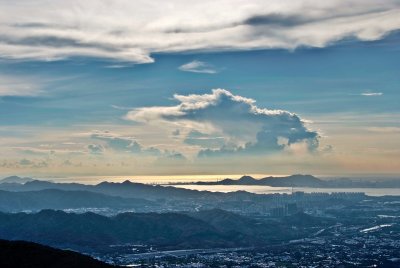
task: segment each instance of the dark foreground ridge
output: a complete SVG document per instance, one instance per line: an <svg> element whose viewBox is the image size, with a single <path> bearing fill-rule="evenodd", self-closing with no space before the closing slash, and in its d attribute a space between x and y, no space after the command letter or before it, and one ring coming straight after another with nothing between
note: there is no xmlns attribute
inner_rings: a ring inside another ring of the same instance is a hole
<svg viewBox="0 0 400 268"><path fill-rule="evenodd" d="M45 268L49 267L54 268L54 267L61 268L108 268L117 267L99 261L85 255L73 251L57 249L30 242L20 241L14 241L0 240L0 267L5 268Z"/></svg>

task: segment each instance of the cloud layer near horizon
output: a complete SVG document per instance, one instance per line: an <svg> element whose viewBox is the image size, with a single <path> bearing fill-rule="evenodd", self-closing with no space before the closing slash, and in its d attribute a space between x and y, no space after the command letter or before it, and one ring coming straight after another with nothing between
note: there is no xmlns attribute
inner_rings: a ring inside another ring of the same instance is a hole
<svg viewBox="0 0 400 268"><path fill-rule="evenodd" d="M277 48L292 49L302 46L324 47L333 42L346 38L356 38L360 40L376 40L392 31L400 29L400 0L384 0L379 2L370 0L330 1L315 1L305 0L283 1L272 0L268 1L255 0L251 1L229 0L209 1L143 1L139 0L97 1L26 0L22 1L0 1L0 49L2 58L45 60L52 60L75 56L86 56L138 63L154 62L150 54L160 52L206 51L241 50Z"/></svg>
<svg viewBox="0 0 400 268"><path fill-rule="evenodd" d="M187 133L185 143L193 145L198 145L203 149L199 152L199 156L207 156L230 155L239 153L264 154L276 152L302 145L306 151L313 151L317 149L319 144L319 137L318 133L307 128L304 121L296 114L281 110L270 110L257 107L254 100L233 94L225 89L214 89L211 94L174 95L174 99L179 102L176 106L150 107L137 108L127 113L126 119L150 125L165 125L182 133Z"/></svg>

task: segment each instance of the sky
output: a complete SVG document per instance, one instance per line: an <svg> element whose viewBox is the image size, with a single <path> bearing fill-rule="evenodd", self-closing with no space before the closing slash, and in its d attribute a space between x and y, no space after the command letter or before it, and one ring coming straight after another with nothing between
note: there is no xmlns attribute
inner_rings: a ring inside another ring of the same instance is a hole
<svg viewBox="0 0 400 268"><path fill-rule="evenodd" d="M0 0L0 176L17 175L52 177L83 176L266 174L284 175L297 173L330 176L359 176L372 177L399 176L400 170L400 1L387 0L379 1L270 1L122 1Z"/></svg>

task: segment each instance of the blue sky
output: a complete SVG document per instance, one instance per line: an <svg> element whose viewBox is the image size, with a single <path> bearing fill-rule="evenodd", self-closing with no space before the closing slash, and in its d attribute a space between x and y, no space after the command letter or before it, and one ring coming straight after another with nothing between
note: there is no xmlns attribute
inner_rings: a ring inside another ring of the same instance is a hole
<svg viewBox="0 0 400 268"><path fill-rule="evenodd" d="M399 7L397 1L388 1L387 10L375 11L374 3L355 4L359 13L345 14L342 1L334 1L338 7L329 26L327 16L330 6L319 7L323 12L317 16L300 13L301 9L276 5L283 10L268 13L268 7L263 7L267 15L258 16L247 14L246 8L239 8L248 18L243 20L255 31L270 32L279 26L284 34L276 39L263 39L239 32L244 46L227 31L215 43L188 39L187 43L165 45L162 39L170 36L157 36L157 41L140 48L140 52L126 58L125 43L112 54L109 49L99 52L104 45L100 41L82 45L75 40L77 34L57 36L57 27L68 27L72 22L67 18L59 24L35 20L39 15L52 17L33 8L34 15L31 21L16 21L8 17L1 21L6 38L0 41L3 56L0 60L0 132L2 151L0 155L0 175L17 174L57 176L92 175L166 175L263 173L270 174L309 173L327 175L397 175L400 171L398 160L400 156L400 49L400 22L390 14ZM166 19L150 25L163 30L183 26L167 16ZM95 24L97 17L81 22L82 29L90 34L103 27ZM29 8L8 3L4 6L17 14L24 14ZM208 33L208 28L195 19L184 25ZM353 19L347 28L353 28L350 34L336 26L349 17ZM305 37L291 32L297 27L309 31L311 35ZM11 25L21 30L20 36L14 37L7 29ZM170 9L179 17L186 8L177 6ZM386 22L377 29L371 29L373 20L380 21ZM336 27L331 36L315 33L329 31L326 26ZM109 42L118 46L121 37L117 36ZM43 27L47 32L42 36L35 36ZM232 22L216 20L213 26ZM84 14L90 6L83 5L79 7ZM224 42L231 42L231 47L221 46ZM137 33L144 40L147 32ZM293 48L288 39L296 43ZM82 47L94 50L81 51ZM118 4L114 11L120 11ZM284 15L287 9L291 15Z"/></svg>
<svg viewBox="0 0 400 268"><path fill-rule="evenodd" d="M349 112L362 112L366 111L380 113L400 111L396 97L400 80L398 71L400 56L398 48L400 34L393 34L382 40L365 43L350 41L337 44L327 48L300 48L294 51L280 50L263 50L259 51L191 54L163 54L153 55L156 63L146 64L127 64L120 68L109 68L114 66L119 67L118 63L87 58L74 58L60 61L44 62L15 62L4 60L1 64L1 72L4 76L31 78L44 93L33 98L8 96L2 98L2 122L9 120L11 124L20 124L30 120L40 123L50 123L52 119L57 118L57 123L64 124L77 122L70 115L86 119L82 112L89 113L87 121L104 121L108 115L116 115L121 112L110 110L111 105L126 107L165 105L170 103L169 98L175 93L184 94L209 92L213 88L225 88L240 95L256 99L259 105L270 108L292 110L303 114ZM217 73L213 74L192 73L180 71L179 66L192 61L206 62L213 65ZM361 93L376 92L385 93L377 98L362 98ZM9 118L6 112L10 108L17 116ZM20 107L31 107L33 110L17 109ZM97 113L90 114L94 105ZM70 114L65 118L59 118L66 113Z"/></svg>

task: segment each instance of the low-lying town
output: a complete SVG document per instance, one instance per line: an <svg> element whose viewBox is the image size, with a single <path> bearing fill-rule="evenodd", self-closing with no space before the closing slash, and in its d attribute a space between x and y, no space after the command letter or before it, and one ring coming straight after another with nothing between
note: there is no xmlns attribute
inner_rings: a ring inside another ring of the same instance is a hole
<svg viewBox="0 0 400 268"><path fill-rule="evenodd" d="M396 197L370 197L360 193L305 194L300 191L291 195L276 194L262 197L270 202L261 202L259 197L247 200L247 206L243 205L238 207L231 204L222 203L220 207L260 221L273 221L277 224L285 224L288 233L295 234L295 239L291 236L282 235L279 239L261 247L198 249L185 249L167 250L149 245L113 245L113 249L107 254L95 257L109 263L133 267L400 267L400 199ZM196 206L207 205L196 202ZM177 210L176 203L173 209Z"/></svg>

